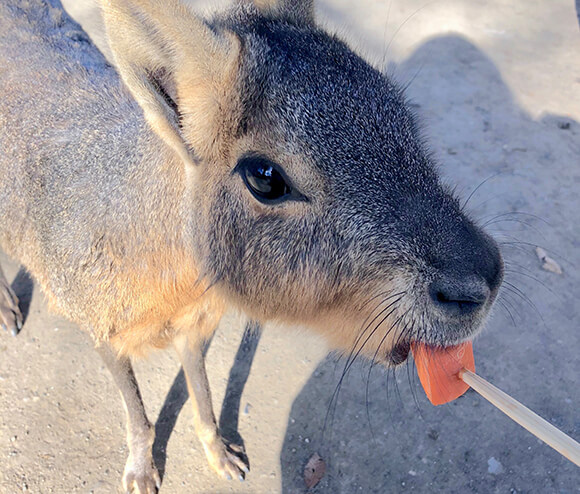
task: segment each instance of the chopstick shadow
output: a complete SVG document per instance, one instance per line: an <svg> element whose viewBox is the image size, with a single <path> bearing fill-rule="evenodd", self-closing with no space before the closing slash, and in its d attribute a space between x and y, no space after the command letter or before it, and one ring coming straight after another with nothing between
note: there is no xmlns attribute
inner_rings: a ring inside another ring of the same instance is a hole
<svg viewBox="0 0 580 494"><path fill-rule="evenodd" d="M247 325L231 369L219 420L219 428L222 435L227 441L243 446L243 441L238 432L239 410L242 393L250 372L253 360L261 334L258 323L249 322ZM165 472L167 454L166 451L169 439L173 431L179 415L189 396L184 372L181 368L174 380L164 402L155 426L155 439L152 450L154 460L162 480ZM211 342L209 342L204 352L205 356Z"/></svg>

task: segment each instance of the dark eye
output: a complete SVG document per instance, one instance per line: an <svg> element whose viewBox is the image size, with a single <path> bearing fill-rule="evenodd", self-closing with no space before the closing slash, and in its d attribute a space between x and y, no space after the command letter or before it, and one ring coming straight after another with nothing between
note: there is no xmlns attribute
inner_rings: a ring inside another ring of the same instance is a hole
<svg viewBox="0 0 580 494"><path fill-rule="evenodd" d="M277 203L290 198L293 194L292 188L288 184L287 180L275 164L265 158L255 156L242 158L238 163L236 168L241 175L246 185L255 198L261 202L268 204Z"/></svg>

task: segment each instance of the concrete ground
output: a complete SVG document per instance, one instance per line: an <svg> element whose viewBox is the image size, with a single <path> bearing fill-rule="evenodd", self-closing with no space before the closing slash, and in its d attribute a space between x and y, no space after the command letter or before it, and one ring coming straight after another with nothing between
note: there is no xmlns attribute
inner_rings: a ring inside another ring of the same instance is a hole
<svg viewBox="0 0 580 494"><path fill-rule="evenodd" d="M374 1L320 0L317 7L320 20L343 35L389 73L405 83L447 180L466 198L480 184L470 201L471 211L500 240L507 263L506 283L492 321L474 345L478 372L580 441L580 282L580 34L573 0L447 0L404 0ZM327 474L313 493L580 493L580 469L529 434L473 392L448 405L435 408L427 402L411 366L394 373L360 363L350 371L324 429L323 425L345 361L326 356L326 346L311 335L282 328L266 328L260 337L242 339L244 322L233 316L226 319L212 342L207 359L217 416L228 435L242 435L253 470L244 484L219 481L208 468L193 430L183 378L172 352L158 353L135 365L151 420L156 422L155 458L164 477L161 493L305 493L302 472L308 458L316 451L326 460ZM1 257L28 314L25 329L16 339L0 334L0 493L117 493L127 452L124 441L124 415L118 393L86 336L66 321L47 313L42 295L18 267ZM91 0L67 0L66 5L99 43L102 26ZM563 268L561 275L543 270L532 246L541 245Z"/></svg>

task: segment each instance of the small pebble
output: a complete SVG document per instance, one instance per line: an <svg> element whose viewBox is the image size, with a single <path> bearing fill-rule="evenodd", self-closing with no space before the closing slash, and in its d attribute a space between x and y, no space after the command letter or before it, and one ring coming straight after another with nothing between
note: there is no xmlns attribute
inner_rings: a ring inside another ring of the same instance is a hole
<svg viewBox="0 0 580 494"><path fill-rule="evenodd" d="M497 475L503 473L504 470L502 464L497 460L493 457L488 458L488 473L489 473L493 475Z"/></svg>

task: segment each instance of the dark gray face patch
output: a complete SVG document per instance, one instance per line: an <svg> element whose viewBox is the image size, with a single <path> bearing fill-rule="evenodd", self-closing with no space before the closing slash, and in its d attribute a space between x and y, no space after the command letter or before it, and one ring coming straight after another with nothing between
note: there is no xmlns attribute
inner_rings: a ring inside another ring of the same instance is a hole
<svg viewBox="0 0 580 494"><path fill-rule="evenodd" d="M275 207L267 214L255 215L241 202L234 204L225 189L215 205L218 210L223 202L230 205L217 221L232 234L227 238L213 238L210 262L213 266L227 265L232 269L218 274L222 281L247 304L275 317L280 309L288 310L288 298L297 311L289 317L298 318L309 311L369 291L369 295L405 277L410 334L398 343L392 361L403 359L410 339L417 338L436 344L449 344L470 336L479 328L502 280L502 261L495 242L481 230L462 212L456 199L440 184L432 158L424 147L412 115L398 86L352 52L344 43L315 28L301 27L252 15L231 27L243 39L246 71L242 92L246 112L239 132L274 134L280 146L299 151L324 183L324 188L311 199L317 205L299 217L277 214ZM284 163L276 164L284 176Z"/></svg>

